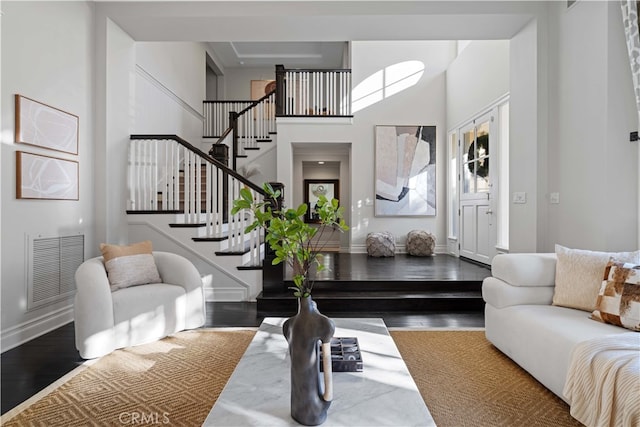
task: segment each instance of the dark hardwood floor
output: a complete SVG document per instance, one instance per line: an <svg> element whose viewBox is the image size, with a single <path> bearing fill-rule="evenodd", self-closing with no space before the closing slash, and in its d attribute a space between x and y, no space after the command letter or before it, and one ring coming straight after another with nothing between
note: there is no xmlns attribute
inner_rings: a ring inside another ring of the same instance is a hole
<svg viewBox="0 0 640 427"><path fill-rule="evenodd" d="M484 306L481 293L482 280L491 275L489 267L448 255L439 255L432 257L417 257L399 253L392 257L370 257L365 253L329 253L323 255L321 263L326 269L311 275L314 281L313 296L321 312L412 312L464 310L482 310ZM280 279L265 283L263 291L257 298L259 314L290 314L296 310L296 301L290 289L293 285L291 269L285 271L285 282ZM274 277L282 277L279 271Z"/></svg>
<svg viewBox="0 0 640 427"><path fill-rule="evenodd" d="M70 323L55 330L15 348L2 353L0 360L1 387L0 391L1 413L5 413L77 367L83 362L75 348L74 325ZM452 257L440 256L432 258L412 259L404 256L396 257L395 262L388 259L368 259L358 256L348 258L343 256L332 259L333 264L329 270L322 273L324 277L319 277L314 290L314 296L324 286L328 288L355 285L362 277L375 289L377 282L400 286L399 278L407 277L404 287L424 286L426 276L439 283L473 281L477 283L490 274L488 269ZM454 309L450 307L445 310L434 309L405 311L400 309L386 310L375 309L350 311L326 301L323 307L319 301L318 306L323 313L331 317L381 317L389 328L427 328L431 327L460 328L484 327L483 309ZM217 302L206 304L207 311L205 327L258 327L266 315L286 315L287 313L262 313L255 302ZM332 312L331 307L339 308Z"/></svg>

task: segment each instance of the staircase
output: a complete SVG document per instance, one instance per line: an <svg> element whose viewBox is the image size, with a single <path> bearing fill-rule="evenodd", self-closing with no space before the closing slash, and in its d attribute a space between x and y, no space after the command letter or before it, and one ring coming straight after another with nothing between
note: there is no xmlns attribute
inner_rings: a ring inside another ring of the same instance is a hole
<svg viewBox="0 0 640 427"><path fill-rule="evenodd" d="M231 215L232 201L239 196L240 188L249 188L257 199L263 197L262 189L253 183L176 135L132 135L129 153L129 190L128 210L130 238L151 239L156 249L184 250L189 258L198 260L201 273L206 270L216 283L227 283L225 290L229 298L249 300L254 299L261 289L261 269L263 254L261 230L245 233L246 226L253 220L250 213Z"/></svg>
<svg viewBox="0 0 640 427"><path fill-rule="evenodd" d="M265 151L275 149L276 117L322 116L327 117L350 117L350 70L285 70L280 65L276 70L276 90L255 101L204 101L203 109L205 117L204 138L214 140L212 150L207 154L176 135L132 135L129 156L129 185L128 210L130 239L142 240L151 239L156 250L181 251L194 262L209 284L205 284L208 300L229 301L245 301L258 300L258 312L267 316L295 311L296 303L289 286L293 284L280 266L271 266L269 251L265 250L261 229L245 233L246 226L254 220L247 214L231 215L232 201L239 197L240 188L248 187L256 198L265 197L261 187L241 174ZM318 278L313 297L326 312L457 310L481 310L484 305L480 291L482 279L491 273L485 270L459 280L426 276L422 272L417 277L356 280L345 277L346 272L358 269L351 265L336 276ZM361 271L368 271L374 263L386 263L380 270L389 270L389 263L396 263L399 258L371 261ZM331 271L339 272L340 256L354 260L361 254L335 254L337 263ZM227 149L232 155L227 159Z"/></svg>

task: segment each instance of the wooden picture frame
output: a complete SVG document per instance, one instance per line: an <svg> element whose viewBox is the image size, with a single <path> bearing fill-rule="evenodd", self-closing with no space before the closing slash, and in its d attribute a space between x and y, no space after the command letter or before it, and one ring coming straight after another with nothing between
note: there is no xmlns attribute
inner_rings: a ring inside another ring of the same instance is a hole
<svg viewBox="0 0 640 427"><path fill-rule="evenodd" d="M79 200L79 163L75 161L20 151L16 151L16 199L78 200Z"/></svg>
<svg viewBox="0 0 640 427"><path fill-rule="evenodd" d="M76 155L78 154L79 125L79 117L75 115L24 96L15 94L15 142L31 145Z"/></svg>
<svg viewBox="0 0 640 427"><path fill-rule="evenodd" d="M305 217L305 222L310 223L319 223L320 221L319 217L315 212L315 207L320 195L325 195L330 200L334 198L339 200L339 180L335 179L304 179L304 201L307 205L308 208Z"/></svg>
<svg viewBox="0 0 640 427"><path fill-rule="evenodd" d="M375 162L374 177L375 203L374 216L379 217L386 217L403 216L412 217L436 215L436 126L410 125L406 126L386 125L377 125L375 129Z"/></svg>

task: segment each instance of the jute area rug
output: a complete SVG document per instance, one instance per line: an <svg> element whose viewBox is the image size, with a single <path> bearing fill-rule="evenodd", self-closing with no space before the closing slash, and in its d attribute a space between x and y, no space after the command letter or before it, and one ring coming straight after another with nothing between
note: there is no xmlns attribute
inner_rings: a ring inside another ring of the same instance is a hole
<svg viewBox="0 0 640 427"><path fill-rule="evenodd" d="M148 425L199 426L203 422L255 333L251 330L197 330L180 333L155 343L119 350L90 364L84 365L63 378L49 390L38 394L24 404L2 416L1 426L97 426ZM568 406L487 342L482 331L392 331L392 335L437 425L446 426L581 426L569 416Z"/></svg>

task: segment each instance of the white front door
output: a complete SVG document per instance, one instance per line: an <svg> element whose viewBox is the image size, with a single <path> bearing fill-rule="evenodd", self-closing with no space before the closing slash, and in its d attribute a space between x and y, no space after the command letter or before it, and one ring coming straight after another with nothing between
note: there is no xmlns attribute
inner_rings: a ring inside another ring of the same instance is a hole
<svg viewBox="0 0 640 427"><path fill-rule="evenodd" d="M495 153L494 140L495 130L493 126L495 111L493 110L460 129L458 133L460 139L458 144L459 148L460 169L459 178L460 200L459 255L489 265L496 253L497 230L493 210L493 180L494 174L490 167L491 153Z"/></svg>

